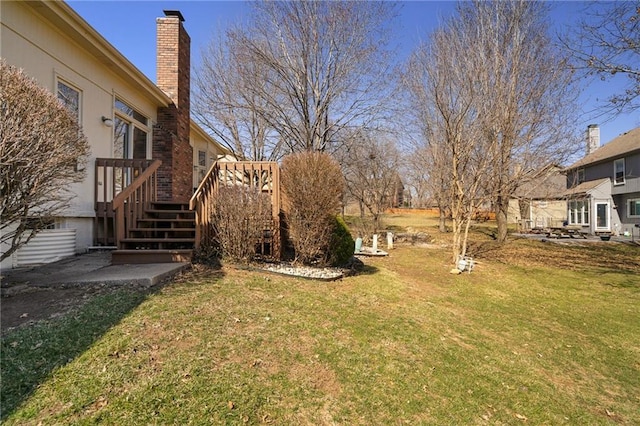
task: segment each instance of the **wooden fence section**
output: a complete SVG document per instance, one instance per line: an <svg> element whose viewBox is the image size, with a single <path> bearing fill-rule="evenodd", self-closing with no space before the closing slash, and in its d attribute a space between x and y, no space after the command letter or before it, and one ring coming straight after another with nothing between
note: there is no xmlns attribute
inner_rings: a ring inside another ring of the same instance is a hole
<svg viewBox="0 0 640 426"><path fill-rule="evenodd" d="M161 164L160 160L133 159L97 158L95 166L95 197L94 244L101 246L117 246L119 239L125 237L126 217L131 225L133 219L139 216L144 208L157 199L157 170Z"/></svg>
<svg viewBox="0 0 640 426"><path fill-rule="evenodd" d="M261 193L270 195L272 219L271 223L266 223L262 238L257 243L260 254L274 258L279 259L281 255L280 212L281 208L280 193L280 182L279 169L276 162L240 162L218 162L214 163L200 184L190 201L190 208L196 212L196 249L203 242L209 241L213 236L213 227L211 221L211 216L217 191L222 186L240 186L257 189Z"/></svg>

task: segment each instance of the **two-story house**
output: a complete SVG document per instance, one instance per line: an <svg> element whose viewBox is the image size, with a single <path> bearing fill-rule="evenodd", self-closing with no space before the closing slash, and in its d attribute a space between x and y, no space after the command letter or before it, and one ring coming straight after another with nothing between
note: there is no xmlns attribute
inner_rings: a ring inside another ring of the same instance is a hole
<svg viewBox="0 0 640 426"><path fill-rule="evenodd" d="M587 155L567 168L567 189L566 193L568 210L568 224L582 226L583 230L591 234L608 233L630 235L638 228L634 227L640 223L640 128L636 128L619 136L608 143L600 147L599 136L599 128L595 125L589 125L587 132Z"/></svg>
<svg viewBox="0 0 640 426"><path fill-rule="evenodd" d="M51 224L51 228L32 241L12 257L4 260L1 267L6 268L53 261L61 257L84 252L93 246L123 246L122 239L116 233L115 201L136 178L148 171L156 205L172 202L187 203L207 171L218 157L231 154L190 119L190 39L183 25L184 18L179 11L167 11L157 19L157 82L152 82L69 6L64 1L28 1L0 2L0 54L7 63L23 69L25 73L57 96L72 99L81 125L90 145L90 157L86 165L86 179L70 188L75 195L72 204ZM140 245L141 238L147 240L155 226L128 238L138 240L131 244ZM142 205L138 199L125 199L119 206ZM133 222L129 211L127 218L119 220L118 224Z"/></svg>

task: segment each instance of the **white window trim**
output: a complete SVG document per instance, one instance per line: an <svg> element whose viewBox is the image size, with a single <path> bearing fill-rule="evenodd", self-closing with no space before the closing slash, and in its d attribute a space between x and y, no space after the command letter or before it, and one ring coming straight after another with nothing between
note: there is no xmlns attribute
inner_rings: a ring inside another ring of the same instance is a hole
<svg viewBox="0 0 640 426"><path fill-rule="evenodd" d="M630 218L640 218L640 214L631 215L631 204L634 203L640 202L640 199L638 198L634 198L636 199L631 199L627 200L627 217Z"/></svg>
<svg viewBox="0 0 640 426"><path fill-rule="evenodd" d="M613 165L613 182L614 186L620 185L624 185L625 183L626 166L625 161L625 157L614 160ZM620 162L622 162L622 180L621 182L617 182L616 173L617 169L616 164Z"/></svg>

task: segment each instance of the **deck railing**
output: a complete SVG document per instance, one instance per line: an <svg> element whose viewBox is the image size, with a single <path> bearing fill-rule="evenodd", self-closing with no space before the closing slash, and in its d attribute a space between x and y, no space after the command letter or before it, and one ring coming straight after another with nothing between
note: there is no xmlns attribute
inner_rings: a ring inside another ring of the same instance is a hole
<svg viewBox="0 0 640 426"><path fill-rule="evenodd" d="M150 203L157 200L157 171L161 164L159 160L99 158L96 160L95 175L95 196L96 226L95 233L96 244L105 246L110 245L119 246L119 242L127 236L127 228L135 225L137 219L142 217L145 209L149 207Z"/></svg>
<svg viewBox="0 0 640 426"><path fill-rule="evenodd" d="M211 221L211 216L214 197L217 192L218 187L219 163L215 162L208 171L204 177L190 200L189 206L190 210L195 210L195 225L196 229L195 236L195 248L198 249L202 241L211 239L213 235L213 227Z"/></svg>
<svg viewBox="0 0 640 426"><path fill-rule="evenodd" d="M217 162L212 165L192 197L190 201L190 209L195 210L196 224L196 250L203 242L210 241L213 236L214 230L211 220L215 199L218 189L222 186L242 186L256 188L263 193L269 194L271 199L272 217L272 226L265 226L265 232L270 240L270 255L275 258L279 258L281 249L280 238L280 213L281 209L279 187L279 169L276 162L241 162ZM264 248L264 242L260 242Z"/></svg>

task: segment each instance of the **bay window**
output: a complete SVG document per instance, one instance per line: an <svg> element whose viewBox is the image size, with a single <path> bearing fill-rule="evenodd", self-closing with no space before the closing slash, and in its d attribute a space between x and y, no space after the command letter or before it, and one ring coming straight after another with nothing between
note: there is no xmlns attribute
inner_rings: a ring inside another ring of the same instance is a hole
<svg viewBox="0 0 640 426"><path fill-rule="evenodd" d="M589 199L583 199L581 200L570 200L568 203L568 223L571 225L589 225Z"/></svg>

